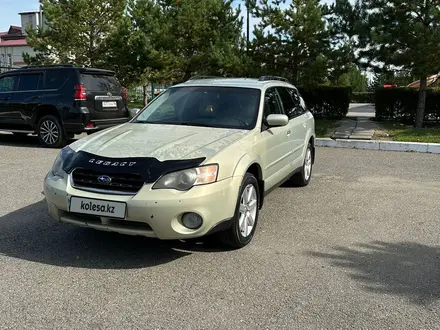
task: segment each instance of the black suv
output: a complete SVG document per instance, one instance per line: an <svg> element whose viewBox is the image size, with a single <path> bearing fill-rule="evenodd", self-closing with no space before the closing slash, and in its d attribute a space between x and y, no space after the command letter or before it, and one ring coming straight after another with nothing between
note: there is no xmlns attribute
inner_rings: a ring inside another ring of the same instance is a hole
<svg viewBox="0 0 440 330"><path fill-rule="evenodd" d="M0 74L0 131L7 131L18 135L37 134L42 144L48 147L60 147L66 144L67 140L78 134L85 132L89 133L123 123L129 120L129 112L127 106L128 95L126 90L122 87L116 78L114 72L100 69L76 67L72 65L52 65L50 66L29 66Z"/></svg>

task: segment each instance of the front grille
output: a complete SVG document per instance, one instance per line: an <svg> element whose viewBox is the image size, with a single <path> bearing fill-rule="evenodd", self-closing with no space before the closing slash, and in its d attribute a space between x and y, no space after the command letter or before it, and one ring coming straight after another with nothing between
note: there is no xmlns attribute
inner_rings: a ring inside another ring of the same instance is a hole
<svg viewBox="0 0 440 330"><path fill-rule="evenodd" d="M82 188L86 190L89 189L91 190L96 189L107 191L119 192L124 193L134 194L138 192L142 187L144 185L144 181L140 175L123 173L111 173L113 174L95 172L95 171L83 169L75 169L72 173L72 179L74 187L80 189ZM111 178L111 183L101 183L98 179L101 175L105 175Z"/></svg>

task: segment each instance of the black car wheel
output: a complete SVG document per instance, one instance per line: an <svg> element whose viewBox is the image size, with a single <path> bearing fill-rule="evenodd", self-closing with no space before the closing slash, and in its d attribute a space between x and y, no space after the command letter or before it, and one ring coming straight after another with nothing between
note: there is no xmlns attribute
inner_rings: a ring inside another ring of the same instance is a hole
<svg viewBox="0 0 440 330"><path fill-rule="evenodd" d="M42 117L38 123L37 128L37 132L40 142L46 147L61 147L66 144L66 140L62 125L61 125L59 120L54 116L49 115Z"/></svg>

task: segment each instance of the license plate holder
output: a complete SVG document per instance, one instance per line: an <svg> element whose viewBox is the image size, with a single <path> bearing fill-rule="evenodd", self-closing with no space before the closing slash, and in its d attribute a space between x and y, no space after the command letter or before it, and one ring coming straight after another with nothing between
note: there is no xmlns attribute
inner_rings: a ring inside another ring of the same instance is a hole
<svg viewBox="0 0 440 330"><path fill-rule="evenodd" d="M72 196L70 199L69 208L69 212L75 213L92 215L113 218L121 219L125 219L127 206L125 202L121 202L105 200L86 198Z"/></svg>
<svg viewBox="0 0 440 330"><path fill-rule="evenodd" d="M102 103L102 107L105 108L117 108L117 102L115 101L103 101Z"/></svg>

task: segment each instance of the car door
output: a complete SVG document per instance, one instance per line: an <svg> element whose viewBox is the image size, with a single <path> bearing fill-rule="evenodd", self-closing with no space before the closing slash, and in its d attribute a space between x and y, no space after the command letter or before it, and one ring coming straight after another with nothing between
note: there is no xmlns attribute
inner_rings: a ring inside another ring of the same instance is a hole
<svg viewBox="0 0 440 330"><path fill-rule="evenodd" d="M6 124L10 122L11 112L11 100L14 88L16 83L17 77L16 75L7 75L0 78L0 124Z"/></svg>
<svg viewBox="0 0 440 330"><path fill-rule="evenodd" d="M264 152L262 156L262 160L264 164L265 180L266 188L269 189L284 179L289 173L290 168L289 159L289 152L290 129L288 125L280 127L267 127L265 124L265 118L271 114L284 114L283 110L276 88L268 88L265 93L262 132L261 132L264 143Z"/></svg>
<svg viewBox="0 0 440 330"><path fill-rule="evenodd" d="M303 159L303 153L306 135L307 135L307 119L304 115L304 108L302 107L299 95L296 89L287 87L276 87L282 101L283 107L285 112L289 118L289 127L291 132L289 144L290 143L289 149L292 151L289 157L292 166L294 170L302 165Z"/></svg>
<svg viewBox="0 0 440 330"><path fill-rule="evenodd" d="M34 110L39 105L44 94L43 85L43 72L35 71L27 73L20 73L16 90L11 99L11 122L18 125L31 125Z"/></svg>

